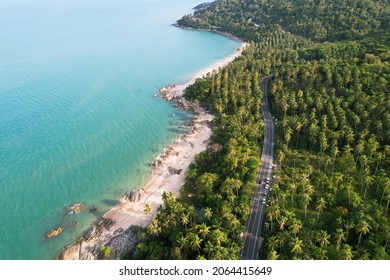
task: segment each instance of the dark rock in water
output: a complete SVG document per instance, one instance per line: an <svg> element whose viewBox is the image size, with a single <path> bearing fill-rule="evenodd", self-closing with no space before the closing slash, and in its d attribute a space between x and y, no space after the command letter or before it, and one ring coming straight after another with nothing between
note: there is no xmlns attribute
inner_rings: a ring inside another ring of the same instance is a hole
<svg viewBox="0 0 390 280"><path fill-rule="evenodd" d="M89 208L89 212L94 212L98 211L99 208L94 205L90 207Z"/></svg>

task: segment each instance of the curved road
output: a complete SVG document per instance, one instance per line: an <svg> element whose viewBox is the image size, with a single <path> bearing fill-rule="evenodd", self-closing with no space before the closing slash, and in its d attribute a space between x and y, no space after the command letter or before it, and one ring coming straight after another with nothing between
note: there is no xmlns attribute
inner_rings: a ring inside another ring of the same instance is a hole
<svg viewBox="0 0 390 280"><path fill-rule="evenodd" d="M274 75L270 75L263 78L261 86L261 89L263 93L262 108L262 114L264 119L265 127L263 148L262 152L260 169L259 169L257 181L257 188L252 199L251 210L246 225L246 231L244 235L244 246L241 252L241 260L254 260L258 258L258 253L263 239L260 237L266 204L262 201L265 197L265 178L271 178L272 167L274 156L274 122L268 107L268 98L267 94L268 82ZM261 179L261 184L258 183Z"/></svg>

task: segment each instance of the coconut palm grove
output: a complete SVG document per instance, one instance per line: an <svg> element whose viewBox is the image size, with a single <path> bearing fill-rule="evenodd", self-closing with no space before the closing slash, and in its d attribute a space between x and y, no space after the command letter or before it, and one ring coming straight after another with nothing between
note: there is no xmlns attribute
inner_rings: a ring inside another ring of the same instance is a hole
<svg viewBox="0 0 390 280"><path fill-rule="evenodd" d="M200 103L215 115L211 140L208 150L198 155L186 174L186 182L182 189L180 198L167 193L157 215L145 229L139 229L140 239L135 251L128 254L125 258L142 259L239 259L243 244L242 237L249 212L252 195L256 187L257 172L260 160L264 129L261 107L262 92L259 84L262 77L272 74L268 91L270 107L276 126L275 158L262 234L264 240L258 253L260 259L291 259L344 260L365 259L388 260L390 256L390 180L389 176L390 132L390 6L387 0L221 0L201 5L193 14L185 16L177 22L180 26L229 33L249 43L243 54L227 67L200 80L186 90L185 98Z"/></svg>

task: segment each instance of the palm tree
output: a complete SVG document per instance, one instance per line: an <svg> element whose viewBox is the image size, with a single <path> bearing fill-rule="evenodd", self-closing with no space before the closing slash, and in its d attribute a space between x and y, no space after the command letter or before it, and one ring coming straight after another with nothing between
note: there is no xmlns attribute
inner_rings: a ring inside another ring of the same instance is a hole
<svg viewBox="0 0 390 280"><path fill-rule="evenodd" d="M206 207L205 210L204 214L207 219L210 220L213 214L213 213L210 207Z"/></svg>
<svg viewBox="0 0 390 280"><path fill-rule="evenodd" d="M317 220L318 222L320 214L324 211L325 208L326 210L326 202L324 198L322 197L317 200L317 204L316 208L318 212Z"/></svg>
<svg viewBox="0 0 390 280"><path fill-rule="evenodd" d="M147 214L151 213L153 209L151 205L149 204L145 204L144 206L144 210L143 211Z"/></svg>
<svg viewBox="0 0 390 280"><path fill-rule="evenodd" d="M297 237L295 237L292 242L291 244L292 246L291 253L294 253L295 254L295 258L297 258L298 254L302 253L302 251L303 241L301 240Z"/></svg>
<svg viewBox="0 0 390 280"><path fill-rule="evenodd" d="M268 259L271 260L278 260L279 256L277 252L278 251L272 250L270 254L269 255Z"/></svg>
<svg viewBox="0 0 390 280"><path fill-rule="evenodd" d="M221 229L216 229L212 231L210 235L212 241L218 246L220 246L228 240L226 233L220 230Z"/></svg>
<svg viewBox="0 0 390 280"><path fill-rule="evenodd" d="M316 236L316 240L320 245L321 250L324 246L326 246L330 244L329 237L330 239L330 236L326 231L322 230L320 230Z"/></svg>
<svg viewBox="0 0 390 280"><path fill-rule="evenodd" d="M351 193L352 193L354 189L352 184L348 182L346 188L346 190L348 194L349 207L351 203Z"/></svg>
<svg viewBox="0 0 390 280"><path fill-rule="evenodd" d="M351 248L351 246L347 244L343 244L342 249L343 252L342 259L347 260L352 260L353 256L352 246Z"/></svg>
<svg viewBox="0 0 390 280"><path fill-rule="evenodd" d="M241 225L240 221L237 219L236 215L232 214L229 214L226 218L227 223L228 223L231 230L234 231Z"/></svg>
<svg viewBox="0 0 390 280"><path fill-rule="evenodd" d="M357 246L359 247L362 235L366 235L370 230L371 228L369 224L364 220L363 220L359 222L356 228L357 233L359 233L359 237L358 244Z"/></svg>
<svg viewBox="0 0 390 280"><path fill-rule="evenodd" d="M379 163L386 157L381 153L377 153L377 162L374 175L376 176L378 171Z"/></svg>
<svg viewBox="0 0 390 280"><path fill-rule="evenodd" d="M215 259L214 254L215 256L216 251L216 247L211 241L207 241L204 247L203 252L206 253L207 253L208 258L206 259Z"/></svg>
<svg viewBox="0 0 390 280"><path fill-rule="evenodd" d="M238 192L241 187L242 183L241 181L237 179L227 178L223 183L221 189L221 191L227 195L227 196L231 196L231 195L235 190L238 197Z"/></svg>
<svg viewBox="0 0 390 280"><path fill-rule="evenodd" d="M390 239L390 233L387 233L386 237L386 241L384 247L386 249L388 242Z"/></svg>
<svg viewBox="0 0 390 280"><path fill-rule="evenodd" d="M201 244L203 240L204 239L198 238L200 237L196 234L191 232L187 234L187 238L189 241L189 245L190 245L192 250L197 250L199 254L200 253L199 249L201 248Z"/></svg>
<svg viewBox="0 0 390 280"><path fill-rule="evenodd" d="M296 194L297 186L293 183L292 183L288 185L288 188L291 195L291 207L293 207L293 201L294 203L293 199L295 192Z"/></svg>
<svg viewBox="0 0 390 280"><path fill-rule="evenodd" d="M187 228L187 224L188 225L190 221L189 218L189 214L185 213L184 212L181 216L180 221L181 219L181 224Z"/></svg>
<svg viewBox="0 0 390 280"><path fill-rule="evenodd" d="M343 181L344 175L341 173L338 172L334 174L334 180L336 185L338 185Z"/></svg>
<svg viewBox="0 0 390 280"><path fill-rule="evenodd" d="M333 177L334 168L336 159L340 152L337 146L334 146L331 151L331 154L333 158L332 167L332 175Z"/></svg>
<svg viewBox="0 0 390 280"><path fill-rule="evenodd" d="M282 163L286 156L284 152L283 153L282 149L279 149L278 151L278 155L280 170L282 170Z"/></svg>
<svg viewBox="0 0 390 280"><path fill-rule="evenodd" d="M292 130L289 126L287 130L288 131L286 131L284 139L286 142L287 149L288 149L289 143L291 139L293 131Z"/></svg>
<svg viewBox="0 0 390 280"><path fill-rule="evenodd" d="M373 176L371 176L367 174L364 179L365 186L365 190L363 198L365 199L367 191L373 184L374 182L374 180Z"/></svg>
<svg viewBox="0 0 390 280"><path fill-rule="evenodd" d="M310 203L311 199L312 200L311 196L307 193L304 193L302 197L302 202L304 205L305 211L304 209L305 213L304 211L305 215L305 220L306 218L307 212L307 208Z"/></svg>
<svg viewBox="0 0 390 280"><path fill-rule="evenodd" d="M336 231L335 238L338 251L340 247L342 242L345 241L346 241L346 237L344 232L342 228L337 228Z"/></svg>
<svg viewBox="0 0 390 280"><path fill-rule="evenodd" d="M390 193L390 178L383 178L385 179L381 180L383 183L383 190L380 202L381 204L383 200L386 196L386 195Z"/></svg>
<svg viewBox="0 0 390 280"><path fill-rule="evenodd" d="M299 141L298 143L299 139L299 133L302 128L303 125L302 122L298 121L296 121L295 125L296 135L297 133L296 141L296 145L298 148Z"/></svg>
<svg viewBox="0 0 390 280"><path fill-rule="evenodd" d="M160 227L157 219L155 218L154 217L148 225L147 228L147 232L152 235L159 235L161 232L161 227Z"/></svg>
<svg viewBox="0 0 390 280"><path fill-rule="evenodd" d="M208 226L204 223L200 224L196 225L196 226L198 230L198 232L202 238L206 238L210 232L210 227Z"/></svg>
<svg viewBox="0 0 390 280"><path fill-rule="evenodd" d="M386 194L385 198L387 202L386 205L385 215L387 216L388 211L390 202L390 192Z"/></svg>
<svg viewBox="0 0 390 280"><path fill-rule="evenodd" d="M288 220L289 219L285 216L282 216L282 217L279 222L279 228L280 230L284 230L286 224Z"/></svg>
<svg viewBox="0 0 390 280"><path fill-rule="evenodd" d="M302 227L302 223L301 220L295 219L292 222L292 223L289 228L289 229L294 235L295 238L297 234L301 229Z"/></svg>
<svg viewBox="0 0 390 280"><path fill-rule="evenodd" d="M271 227L271 232L273 229L273 222L272 224L274 217L274 213L269 207L269 210L268 210L266 215L267 219L270 223Z"/></svg>
<svg viewBox="0 0 390 280"><path fill-rule="evenodd" d="M267 239L268 248L270 251L274 251L276 248L278 244L277 236L273 235L271 236Z"/></svg>

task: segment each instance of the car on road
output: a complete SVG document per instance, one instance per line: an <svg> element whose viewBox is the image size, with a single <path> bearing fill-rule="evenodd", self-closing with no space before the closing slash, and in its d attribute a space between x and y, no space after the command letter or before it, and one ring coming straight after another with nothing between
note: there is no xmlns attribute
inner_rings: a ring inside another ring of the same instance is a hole
<svg viewBox="0 0 390 280"><path fill-rule="evenodd" d="M270 179L268 178L265 179L266 184L269 184Z"/></svg>
<svg viewBox="0 0 390 280"><path fill-rule="evenodd" d="M265 204L266 202L266 197L264 196L262 200L262 203Z"/></svg>

